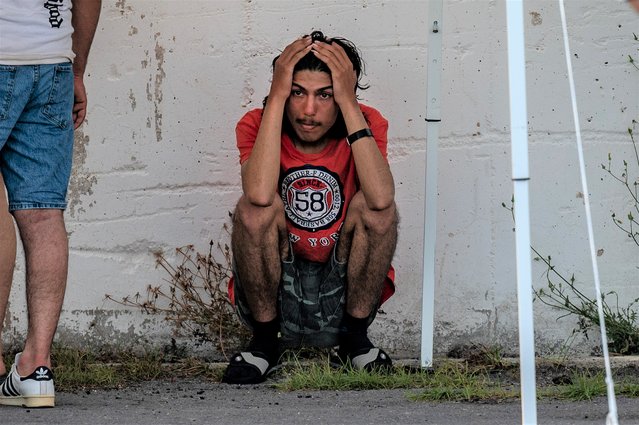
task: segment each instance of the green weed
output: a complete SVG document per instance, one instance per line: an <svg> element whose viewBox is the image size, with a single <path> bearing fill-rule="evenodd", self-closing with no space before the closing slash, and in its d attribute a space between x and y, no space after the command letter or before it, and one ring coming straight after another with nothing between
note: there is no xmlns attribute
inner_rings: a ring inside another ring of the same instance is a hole
<svg viewBox="0 0 639 425"><path fill-rule="evenodd" d="M559 396L563 398L567 398L573 400L591 400L596 397L606 395L606 388L605 377L602 372L597 372L595 373L588 371L575 373L572 378L572 383L561 388L560 387Z"/></svg>

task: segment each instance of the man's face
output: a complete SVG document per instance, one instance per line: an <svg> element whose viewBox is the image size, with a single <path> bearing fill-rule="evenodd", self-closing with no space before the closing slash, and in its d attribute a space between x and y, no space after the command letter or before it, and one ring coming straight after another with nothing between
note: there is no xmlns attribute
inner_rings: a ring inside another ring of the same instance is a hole
<svg viewBox="0 0 639 425"><path fill-rule="evenodd" d="M304 70L296 72L293 77L292 89L286 105L286 113L298 140L304 144L311 144L322 142L326 134L335 123L338 115L339 109L334 99L331 76L327 72Z"/></svg>

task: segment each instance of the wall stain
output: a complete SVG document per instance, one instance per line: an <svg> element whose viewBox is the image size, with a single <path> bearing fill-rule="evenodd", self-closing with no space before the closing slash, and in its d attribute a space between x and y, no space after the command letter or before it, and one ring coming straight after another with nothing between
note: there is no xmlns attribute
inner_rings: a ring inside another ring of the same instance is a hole
<svg viewBox="0 0 639 425"><path fill-rule="evenodd" d="M132 12L133 10L131 6L127 6L126 4L126 0L117 0L115 4L116 8L118 8L120 15L124 15L127 12Z"/></svg>
<svg viewBox="0 0 639 425"><path fill-rule="evenodd" d="M252 86L252 81L255 76L255 67L251 63L251 58L255 57L256 41L253 35L254 33L253 28L255 25L255 5L249 1L244 4L244 22L242 34L242 47L244 51L243 60L241 66L241 72L245 75L244 82L244 86L242 90L241 101L240 105L245 108L252 104L254 95L254 89Z"/></svg>
<svg viewBox="0 0 639 425"><path fill-rule="evenodd" d="M130 89L129 94L129 98L131 102L131 105L132 111L135 111L137 104L135 96L132 89Z"/></svg>
<svg viewBox="0 0 639 425"><path fill-rule="evenodd" d="M94 194L92 188L97 181L97 177L89 172L84 166L87 158L87 150L86 148L90 141L89 136L84 134L83 130L81 129L75 131L74 139L73 160L73 167L70 179L68 193L68 210L72 218L77 213L86 211L82 206L82 196Z"/></svg>
<svg viewBox="0 0 639 425"><path fill-rule="evenodd" d="M542 24L544 22L540 13L535 11L531 11L533 12L530 12L531 17L531 21L532 25L537 26Z"/></svg>
<svg viewBox="0 0 639 425"><path fill-rule="evenodd" d="M165 48L160 45L158 40L160 33L156 33L154 38L156 43L155 46L155 58L157 62L157 67L155 77L153 94L155 127L156 138L157 142L162 142L162 113L160 107L163 97L162 85L166 74L163 68L164 60Z"/></svg>
<svg viewBox="0 0 639 425"><path fill-rule="evenodd" d="M120 73L117 68L116 64L111 64L110 69L108 76L109 81L119 81L122 77Z"/></svg>
<svg viewBox="0 0 639 425"><path fill-rule="evenodd" d="M131 26L128 35L130 36L134 36L132 35L138 34L138 28L133 26Z"/></svg>

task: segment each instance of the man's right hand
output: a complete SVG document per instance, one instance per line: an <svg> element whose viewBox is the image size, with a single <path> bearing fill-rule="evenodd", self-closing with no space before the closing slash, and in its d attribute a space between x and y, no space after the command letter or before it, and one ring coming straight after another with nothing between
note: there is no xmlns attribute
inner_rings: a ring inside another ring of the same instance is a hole
<svg viewBox="0 0 639 425"><path fill-rule="evenodd" d="M293 78L293 70L298 61L311 51L312 45L312 40L310 36L306 36L296 40L287 46L276 61L274 65L273 78L269 95L269 98L277 98L285 100L290 96Z"/></svg>

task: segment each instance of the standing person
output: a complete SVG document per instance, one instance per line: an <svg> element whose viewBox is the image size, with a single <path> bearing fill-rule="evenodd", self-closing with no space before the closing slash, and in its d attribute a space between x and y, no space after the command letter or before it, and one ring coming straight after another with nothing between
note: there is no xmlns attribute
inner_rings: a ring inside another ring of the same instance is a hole
<svg viewBox="0 0 639 425"><path fill-rule="evenodd" d="M6 369L4 364L2 355L3 349L1 334L6 309L13 279L13 273L16 255L16 237L14 221L8 209L7 199L5 193L5 188L1 172L0 175L0 384L6 377Z"/></svg>
<svg viewBox="0 0 639 425"><path fill-rule="evenodd" d="M68 266L68 243L63 214L66 204L66 193L71 171L73 132L85 119L87 101L83 78L101 7L101 0L2 0L0 7L0 171L7 189L9 208L16 222L25 253L28 326L24 349L17 355L10 372L0 379L0 404L33 407L54 406L55 398L50 352L64 297ZM10 281L0 279L0 313L4 316ZM6 367L2 362L0 372Z"/></svg>
<svg viewBox="0 0 639 425"><path fill-rule="evenodd" d="M391 367L390 357L369 340L367 330L381 304L394 293L392 261L397 239L397 215L394 197L394 182L387 159L387 122L377 110L358 103L356 91L364 88L360 81L364 66L356 46L344 38L327 39L318 30L289 44L274 61L271 88L263 108L250 111L239 121L236 130L240 158L243 193L233 215L232 247L234 263L233 280L229 283L230 295L241 318L254 332L248 349L233 356L223 378L226 383L246 384L261 382L277 362L281 346L339 346L338 355L341 361L363 370Z"/></svg>

